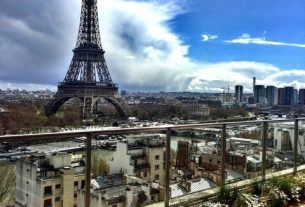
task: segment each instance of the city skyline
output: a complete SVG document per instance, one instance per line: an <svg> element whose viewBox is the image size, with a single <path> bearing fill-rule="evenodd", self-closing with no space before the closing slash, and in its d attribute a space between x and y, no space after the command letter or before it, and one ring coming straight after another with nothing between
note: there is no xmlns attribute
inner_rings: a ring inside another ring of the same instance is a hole
<svg viewBox="0 0 305 207"><path fill-rule="evenodd" d="M231 5L229 1L194 1L190 3L186 1L168 1L164 2L156 1L124 1L120 0L112 1L106 0L99 3L102 44L106 52L105 56L111 74L115 82L119 83L121 89L137 91L179 91L222 92L221 88L229 85L233 89L234 85L243 85L245 92L252 92L252 77L257 76L257 84L274 85L281 87L291 85L297 88L305 87L305 61L302 55L305 48L305 31L302 27L305 21L305 15L301 13L305 7L305 2L297 1L292 4L288 4L284 1L269 1L261 4L257 1L238 1ZM56 90L56 84L63 79L71 59L72 55L71 51L75 46L78 27L81 1L70 0L62 2L29 1L25 3L14 1L1 1L0 25L3 29L0 33L0 50L3 55L0 59L0 89L6 89L7 87L28 89L45 88Z"/></svg>

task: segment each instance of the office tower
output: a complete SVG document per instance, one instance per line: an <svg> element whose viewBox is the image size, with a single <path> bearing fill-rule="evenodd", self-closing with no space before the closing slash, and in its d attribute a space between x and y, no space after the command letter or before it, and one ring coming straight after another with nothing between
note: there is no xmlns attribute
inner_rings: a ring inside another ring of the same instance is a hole
<svg viewBox="0 0 305 207"><path fill-rule="evenodd" d="M294 103L294 94L295 96L294 88L289 86L285 87L284 88L284 105L293 105Z"/></svg>
<svg viewBox="0 0 305 207"><path fill-rule="evenodd" d="M266 92L267 104L270 106L277 105L278 103L278 91L277 87L273 86L267 86L266 88Z"/></svg>
<svg viewBox="0 0 305 207"><path fill-rule="evenodd" d="M278 88L278 105L285 105L285 101L284 88Z"/></svg>
<svg viewBox="0 0 305 207"><path fill-rule="evenodd" d="M251 104L255 104L254 96L253 98L252 96L248 98L248 103Z"/></svg>
<svg viewBox="0 0 305 207"><path fill-rule="evenodd" d="M253 96L255 96L255 89L256 81L256 77L253 77Z"/></svg>
<svg viewBox="0 0 305 207"><path fill-rule="evenodd" d="M254 97L255 103L259 103L266 104L267 101L266 96L266 90L264 85L255 85L254 88Z"/></svg>
<svg viewBox="0 0 305 207"><path fill-rule="evenodd" d="M293 100L293 104L298 104L299 103L298 98L298 90L296 89L294 89L294 95Z"/></svg>
<svg viewBox="0 0 305 207"><path fill-rule="evenodd" d="M239 85L236 85L235 88L235 96L236 100L238 103L242 102L243 94L243 86Z"/></svg>
<svg viewBox="0 0 305 207"><path fill-rule="evenodd" d="M305 89L300 89L299 92L299 103L303 105L305 105Z"/></svg>

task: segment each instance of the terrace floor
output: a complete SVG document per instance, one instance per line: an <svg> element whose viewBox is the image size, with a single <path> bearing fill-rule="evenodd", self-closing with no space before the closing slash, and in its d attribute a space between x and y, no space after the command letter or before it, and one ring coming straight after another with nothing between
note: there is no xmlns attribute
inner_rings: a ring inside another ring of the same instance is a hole
<svg viewBox="0 0 305 207"><path fill-rule="evenodd" d="M209 189L177 197L171 199L170 202L170 206L186 206L195 205L206 201L210 198L216 196L219 191L220 187L215 187ZM229 184L226 185L227 187L232 188L243 188L252 184L253 182L261 180L261 177L257 177L256 179L247 179ZM273 172L266 175L266 179L269 179L273 177L279 177L283 176L292 175L293 171L293 167L288 169L282 170L277 172ZM155 204L147 205L150 207L164 207L164 202L160 202ZM305 164L303 165L298 166L298 172L303 171L305 170ZM305 204L301 204L300 207L305 207Z"/></svg>

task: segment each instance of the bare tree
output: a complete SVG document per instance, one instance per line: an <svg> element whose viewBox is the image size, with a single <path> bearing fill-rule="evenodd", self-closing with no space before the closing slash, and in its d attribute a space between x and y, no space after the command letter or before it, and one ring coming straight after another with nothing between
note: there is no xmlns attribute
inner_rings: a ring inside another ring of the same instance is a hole
<svg viewBox="0 0 305 207"><path fill-rule="evenodd" d="M0 164L0 206L7 206L12 205L15 199L15 194L16 178L15 167L14 165L4 164Z"/></svg>
<svg viewBox="0 0 305 207"><path fill-rule="evenodd" d="M94 177L103 175L107 175L109 172L109 166L105 160L101 158L100 158L97 156L93 156L92 161L92 166L91 171Z"/></svg>

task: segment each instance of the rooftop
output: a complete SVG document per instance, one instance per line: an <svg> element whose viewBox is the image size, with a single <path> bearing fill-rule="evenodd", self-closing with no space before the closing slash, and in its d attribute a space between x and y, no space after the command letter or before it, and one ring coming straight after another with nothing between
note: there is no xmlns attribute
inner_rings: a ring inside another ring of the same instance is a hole
<svg viewBox="0 0 305 207"><path fill-rule="evenodd" d="M215 183L210 180L206 178L201 178L200 181L195 182L191 182L191 185L190 192L187 192L184 188L179 186L179 183L174 184L170 185L171 191L171 197L173 198L181 196L192 193L204 190L218 186Z"/></svg>
<svg viewBox="0 0 305 207"><path fill-rule="evenodd" d="M96 190L104 189L114 187L122 186L125 184L124 179L124 178L123 174L113 174L109 176L99 176L93 179L91 179L91 186Z"/></svg>

